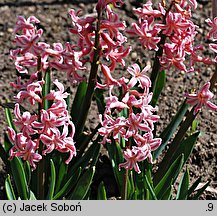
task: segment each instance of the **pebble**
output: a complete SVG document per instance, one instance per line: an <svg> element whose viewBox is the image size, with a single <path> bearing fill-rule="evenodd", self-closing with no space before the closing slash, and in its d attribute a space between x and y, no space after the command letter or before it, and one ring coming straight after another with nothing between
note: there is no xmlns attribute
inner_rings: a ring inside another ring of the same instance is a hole
<svg viewBox="0 0 217 216"><path fill-rule="evenodd" d="M13 28L9 28L8 27L7 32L12 33L13 33Z"/></svg>
<svg viewBox="0 0 217 216"><path fill-rule="evenodd" d="M132 60L136 60L138 56L137 53L138 52L132 52L131 54L131 58Z"/></svg>

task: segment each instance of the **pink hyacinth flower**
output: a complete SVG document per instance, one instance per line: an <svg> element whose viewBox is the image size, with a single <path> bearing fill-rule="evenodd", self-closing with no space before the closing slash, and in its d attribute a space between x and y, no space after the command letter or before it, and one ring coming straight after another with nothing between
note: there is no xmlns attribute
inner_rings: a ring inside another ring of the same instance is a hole
<svg viewBox="0 0 217 216"><path fill-rule="evenodd" d="M209 90L210 86L210 82L207 82L202 88L199 92L198 94L192 93L186 93L185 95L187 98L187 103L191 104L191 105L195 106L194 111L194 115L200 110L203 105L207 106L206 107L215 111L217 111L217 106L211 102L209 100L215 95Z"/></svg>
<svg viewBox="0 0 217 216"><path fill-rule="evenodd" d="M14 130L12 128L8 128L8 136L10 140L14 145L11 149L10 148L9 155L10 155L9 160L12 160L14 156L20 157L29 162L30 164L35 170L36 166L35 162L39 162L42 158L43 157L39 154L35 152L38 147L38 142L33 141L30 139L24 136L23 133L20 133L16 134Z"/></svg>
<svg viewBox="0 0 217 216"><path fill-rule="evenodd" d="M50 93L44 98L48 100L61 101L69 95L69 93L65 92L64 91L64 87L62 83L61 83L56 79L53 83L55 84L58 89L58 91L51 90Z"/></svg>
<svg viewBox="0 0 217 216"><path fill-rule="evenodd" d="M151 82L150 78L146 75L145 74L150 68L150 66L149 65L145 67L141 72L141 70L138 64L133 64L132 66L127 68L127 70L132 76L132 77L129 82L128 85L129 89L130 88L134 87L137 83L138 81L139 83L139 87L140 87L144 89L149 89L151 86Z"/></svg>
<svg viewBox="0 0 217 216"><path fill-rule="evenodd" d="M119 82L115 79L112 77L111 72L108 66L107 66L103 64L101 64L101 68L103 75L104 73L105 79L105 83L103 84L97 83L97 88L104 88L108 86L109 87L115 86L119 86Z"/></svg>
<svg viewBox="0 0 217 216"><path fill-rule="evenodd" d="M19 104L15 104L14 115L15 113L16 119L14 119L14 124L22 131L23 135L30 138L30 135L35 134L37 131L33 129L33 122L37 120L37 115L31 115L30 112L24 112L21 116Z"/></svg>
<svg viewBox="0 0 217 216"><path fill-rule="evenodd" d="M18 103L22 103L24 99L28 99L31 105L34 105L36 101L37 102L41 103L42 101L41 97L38 95L41 95L42 91L42 84L44 84L44 81L39 81L41 82L36 82L28 85L26 90L20 91L17 95L16 99L18 100Z"/></svg>
<svg viewBox="0 0 217 216"><path fill-rule="evenodd" d="M212 35L213 37L213 39L217 39L217 18L216 16L213 20L213 21L209 18L205 20L208 24L208 25L212 27L212 29L208 32L207 37L210 38L211 38Z"/></svg>
<svg viewBox="0 0 217 216"><path fill-rule="evenodd" d="M148 2L144 4L142 8L138 8L133 10L136 14L138 14L140 18L142 18L146 19L148 17L146 16L160 17L165 14L165 11L164 10L160 11L158 10L154 10L152 6L153 5L151 0L148 1Z"/></svg>
<svg viewBox="0 0 217 216"><path fill-rule="evenodd" d="M132 149L126 149L123 154L124 154L124 159L125 157L126 162L119 164L119 168L123 167L124 168L128 170L130 170L134 169L138 174L142 172L141 171L138 165L138 162L145 160L148 156L150 159L151 155L150 150L148 146L147 145L143 147L142 148L134 146L133 145Z"/></svg>
<svg viewBox="0 0 217 216"><path fill-rule="evenodd" d="M27 29L28 30L33 30L35 28L33 24L31 23L40 23L40 22L35 16L31 16L27 19L26 19L22 16L18 16L14 30L15 34L16 33L19 31L23 31L24 35Z"/></svg>

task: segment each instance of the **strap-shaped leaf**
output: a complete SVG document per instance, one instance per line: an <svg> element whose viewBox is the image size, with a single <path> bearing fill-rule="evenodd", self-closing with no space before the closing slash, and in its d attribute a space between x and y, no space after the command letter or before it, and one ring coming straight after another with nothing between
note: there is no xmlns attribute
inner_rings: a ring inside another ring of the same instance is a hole
<svg viewBox="0 0 217 216"><path fill-rule="evenodd" d="M13 122L13 117L10 109L9 108L5 108L5 112L6 118L8 125L10 128L14 129L15 133L17 131L15 126Z"/></svg>
<svg viewBox="0 0 217 216"><path fill-rule="evenodd" d="M203 193L209 185L211 181L208 181L204 186L196 191L196 194L191 197L190 198L190 199L195 200L197 200Z"/></svg>
<svg viewBox="0 0 217 216"><path fill-rule="evenodd" d="M201 132L196 132L181 142L179 146L175 148L177 148L175 152L174 151L169 149L164 157L162 161L159 165L159 169L158 170L155 174L154 179L154 184L156 185L162 178L163 177L170 166L176 159L178 157L182 154L184 155L184 161L183 159L184 165L191 154L197 139L200 133ZM174 143L170 143L173 144L174 147Z"/></svg>
<svg viewBox="0 0 217 216"><path fill-rule="evenodd" d="M31 177L31 169L30 165L28 161L25 161L23 164L24 169L26 177L27 183L29 185L30 185Z"/></svg>
<svg viewBox="0 0 217 216"><path fill-rule="evenodd" d="M84 98L86 94L87 88L87 83L88 82L84 81L80 83L77 89L77 90L72 106L71 110L71 114L72 120L77 127L77 125L78 119L78 117L82 117L83 116L77 114L80 114L81 108ZM76 126L76 130L77 128Z"/></svg>
<svg viewBox="0 0 217 216"><path fill-rule="evenodd" d="M69 199L74 200L80 200L84 199L90 188L95 171L95 167L91 167L82 174L81 178L78 180L77 185L76 185L74 190L70 196Z"/></svg>
<svg viewBox="0 0 217 216"><path fill-rule="evenodd" d="M151 200L150 193L151 192L147 189L145 189L145 200Z"/></svg>
<svg viewBox="0 0 217 216"><path fill-rule="evenodd" d="M191 195L195 190L198 186L201 181L201 178L203 177L199 177L192 185L189 189L188 192L188 197L187 198L189 199Z"/></svg>
<svg viewBox="0 0 217 216"><path fill-rule="evenodd" d="M5 149L0 142L0 157L3 161L5 165L9 165L8 158L9 156L5 150Z"/></svg>
<svg viewBox="0 0 217 216"><path fill-rule="evenodd" d="M50 161L51 174L50 177L50 183L48 192L47 197L48 200L52 200L53 198L55 186L56 180L56 172L54 164L52 158Z"/></svg>
<svg viewBox="0 0 217 216"><path fill-rule="evenodd" d="M173 186L171 184L166 190L163 195L161 199L162 200L171 200L172 196L172 190Z"/></svg>
<svg viewBox="0 0 217 216"><path fill-rule="evenodd" d="M200 135L200 132L199 131L195 133L188 137L184 140L183 140L179 146L179 147L176 152L175 152L171 158L173 160L179 156L177 155L184 154L184 164L185 164L192 152L197 140Z"/></svg>
<svg viewBox="0 0 217 216"><path fill-rule="evenodd" d="M9 139L7 134L5 132L4 135L4 148L6 152L8 155L9 157L9 150L11 149L13 145Z"/></svg>
<svg viewBox="0 0 217 216"><path fill-rule="evenodd" d="M184 162L184 155L182 154L172 163L168 170L159 182L155 188L155 193L158 199L161 199L163 195L163 194L170 185L173 185L180 172Z"/></svg>
<svg viewBox="0 0 217 216"><path fill-rule="evenodd" d="M35 195L31 190L30 192L30 196L29 200L37 200Z"/></svg>
<svg viewBox="0 0 217 216"><path fill-rule="evenodd" d="M87 167L91 160L91 166L95 166L97 159L98 159L101 147L101 144L97 142L99 141L96 139L90 146L89 148L82 157L79 158L73 165L70 170L69 175L70 177L80 166L83 169Z"/></svg>
<svg viewBox="0 0 217 216"><path fill-rule="evenodd" d="M48 68L45 73L44 78L45 83L44 83L42 91L43 97L46 97L48 93L49 94L50 93L51 85L51 72L49 68ZM44 101L44 109L47 110L51 105L51 101L45 100Z"/></svg>
<svg viewBox="0 0 217 216"><path fill-rule="evenodd" d="M157 103L160 95L165 85L166 81L166 74L164 70L163 70L159 73L158 74L158 75L156 79L154 88L153 89L153 94L151 104L152 106L156 106Z"/></svg>
<svg viewBox="0 0 217 216"><path fill-rule="evenodd" d="M183 174L181 179L179 185L176 198L178 200L185 200L187 199L189 184L189 172L187 168L184 174Z"/></svg>
<svg viewBox="0 0 217 216"><path fill-rule="evenodd" d="M59 191L62 185L63 185L67 182L64 182L64 177L65 179L68 169L68 165L65 164L65 161L62 161L60 164L58 171L58 176L56 180L55 195L57 192L58 191Z"/></svg>
<svg viewBox="0 0 217 216"><path fill-rule="evenodd" d="M57 192L53 198L55 200L60 199L67 195L70 190L72 190L72 188L74 188L80 176L81 172L81 168L79 168L68 180L62 187L60 191Z"/></svg>
<svg viewBox="0 0 217 216"><path fill-rule="evenodd" d="M107 200L106 190L103 182L102 181L99 185L97 195L97 200Z"/></svg>
<svg viewBox="0 0 217 216"><path fill-rule="evenodd" d="M28 187L26 178L25 173L22 162L19 158L15 157L11 161L11 168L13 177L16 187L18 194L19 197L23 200L28 200L29 198L29 189Z"/></svg>
<svg viewBox="0 0 217 216"><path fill-rule="evenodd" d="M146 184L148 188L147 188L150 193L151 197L153 198L151 199L157 200L157 197L152 186L151 185L146 175L145 175L144 179Z"/></svg>
<svg viewBox="0 0 217 216"><path fill-rule="evenodd" d="M165 148L168 142L171 138L182 121L182 120L186 113L188 109L189 105L184 102L181 106L177 113L170 123L169 124L163 131L160 136L160 137L162 140L162 142L158 149L157 148L153 154L153 159L155 160L162 152Z"/></svg>
<svg viewBox="0 0 217 216"><path fill-rule="evenodd" d="M6 193L8 200L16 200L16 198L13 187L11 181L10 176L9 174L5 180L5 187Z"/></svg>
<svg viewBox="0 0 217 216"><path fill-rule="evenodd" d="M99 113L102 114L104 113L105 109L105 104L106 106L105 102L103 92L104 94L104 90L100 89L97 88L94 92L94 97L96 100L97 105Z"/></svg>
<svg viewBox="0 0 217 216"><path fill-rule="evenodd" d="M128 179L128 185L126 186L128 186L127 190L127 194L128 200L131 200L135 193L135 184L134 179L133 172L129 172Z"/></svg>
<svg viewBox="0 0 217 216"><path fill-rule="evenodd" d="M124 161L122 150L119 144L117 143L113 140L111 144L107 144L106 146L108 151L109 157L111 161L112 166L116 180L116 181L118 185L119 190L121 191L123 182L124 169L119 170L119 169L118 165Z"/></svg>

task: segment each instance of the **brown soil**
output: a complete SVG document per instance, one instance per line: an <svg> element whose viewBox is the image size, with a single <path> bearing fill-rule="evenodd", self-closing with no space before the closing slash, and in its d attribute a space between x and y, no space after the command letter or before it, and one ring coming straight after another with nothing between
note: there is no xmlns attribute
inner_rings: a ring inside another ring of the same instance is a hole
<svg viewBox="0 0 217 216"><path fill-rule="evenodd" d="M6 100L13 100L13 91L9 84L16 76L14 64L9 58L9 51L13 46L11 42L13 38L13 28L17 16L20 15L27 17L34 14L41 22L42 27L45 31L44 36L46 42L52 43L58 41L63 43L72 40L72 35L66 30L70 25L70 19L67 12L72 8L85 10L85 14L90 13L94 13L93 9L95 1L82 0L78 1L72 0L9 0L0 0L0 72L0 102L5 104ZM211 189L217 189L216 161L217 155L217 114L204 109L198 117L199 122L199 128L202 132L191 157L188 162L192 182L200 176L202 176L202 182L212 180L210 185ZM166 87L160 98L159 114L161 118L158 124L157 130L158 134L167 124L175 113L183 98L183 92L190 89L199 87L209 80L213 72L213 68L206 66L200 66L200 73L196 74L188 75L175 71L168 72L167 77L167 82ZM211 16L211 2L202 3L204 4L199 3L199 7L196 12L192 12L194 21L199 27L200 34L196 40L206 42L203 38L207 31L207 27L204 21L206 18ZM143 63L151 60L150 58L136 41L130 40L134 50L130 58L126 60L126 65L131 64L136 55ZM133 20L132 13L132 3L137 2L132 0L128 0L123 8L118 11L119 15L129 22ZM0 123L2 126L0 129L0 141L3 142L3 133L6 127L4 111L0 106ZM90 115L88 124L90 128L96 124L97 120L97 111L92 109ZM0 163L0 189L3 191L5 174L2 163ZM202 197L202 199L217 199L217 193L207 191ZM5 198L1 192L0 199ZM217 103L216 97L212 102ZM117 69L117 73L121 73L121 67L119 72Z"/></svg>

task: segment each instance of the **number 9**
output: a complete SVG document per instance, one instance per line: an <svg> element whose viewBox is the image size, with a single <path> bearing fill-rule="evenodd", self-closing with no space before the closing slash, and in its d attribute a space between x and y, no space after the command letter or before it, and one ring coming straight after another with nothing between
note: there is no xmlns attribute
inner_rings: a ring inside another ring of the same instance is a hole
<svg viewBox="0 0 217 216"><path fill-rule="evenodd" d="M208 203L208 211L212 211L213 209L213 203Z"/></svg>

